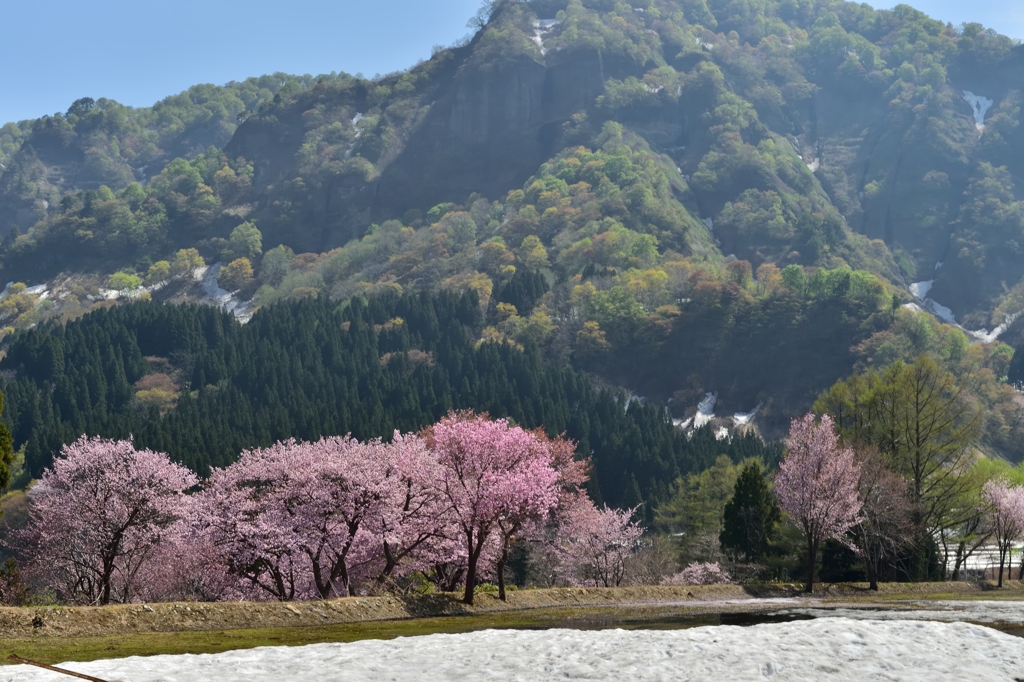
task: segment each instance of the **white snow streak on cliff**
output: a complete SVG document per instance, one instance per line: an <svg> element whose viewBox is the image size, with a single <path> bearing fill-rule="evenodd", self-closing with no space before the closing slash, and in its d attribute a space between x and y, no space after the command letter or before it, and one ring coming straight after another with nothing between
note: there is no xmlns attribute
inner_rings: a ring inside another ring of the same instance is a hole
<svg viewBox="0 0 1024 682"><path fill-rule="evenodd" d="M355 149L357 143L363 132L363 131L357 127L360 122L364 118L364 114L360 113L356 113L356 114L351 121L351 125L355 128L355 132L352 145L345 153L345 159L350 158Z"/></svg>
<svg viewBox="0 0 1024 682"><path fill-rule="evenodd" d="M934 279L911 284L909 288L911 292L920 303L914 303L904 304L905 308L929 312L943 321L960 329L971 338L983 343L992 343L1008 330L1011 325L1024 314L1023 311L1007 316L1003 323L990 332L986 329L976 330L968 330L961 326L957 321L951 309L938 303L933 299L927 297L934 283Z"/></svg>
<svg viewBox="0 0 1024 682"><path fill-rule="evenodd" d="M561 22L553 19L545 19L543 20L534 21L533 26L535 30L534 35L530 38L538 47L542 56L546 56L547 50L544 45L544 37L554 29Z"/></svg>
<svg viewBox="0 0 1024 682"><path fill-rule="evenodd" d="M237 300L231 293L219 286L217 279L223 263L218 262L212 265L197 269L196 274L197 278L201 278L201 287L210 302L232 314L243 323L248 322L254 312L250 303Z"/></svg>
<svg viewBox="0 0 1024 682"><path fill-rule="evenodd" d="M762 407L760 403L750 412L746 413L735 413L733 416L734 423L738 426L743 426L749 424L754 418Z"/></svg>
<svg viewBox="0 0 1024 682"><path fill-rule="evenodd" d="M697 413L694 418L693 424L694 428L699 428L710 422L714 417L714 409L718 396L717 392L706 393L705 398L698 403Z"/></svg>
<svg viewBox="0 0 1024 682"><path fill-rule="evenodd" d="M964 99L970 104L974 112L976 127L979 131L984 129L985 116L990 108L993 104L993 100L980 96L975 95L973 92L965 90L963 94Z"/></svg>

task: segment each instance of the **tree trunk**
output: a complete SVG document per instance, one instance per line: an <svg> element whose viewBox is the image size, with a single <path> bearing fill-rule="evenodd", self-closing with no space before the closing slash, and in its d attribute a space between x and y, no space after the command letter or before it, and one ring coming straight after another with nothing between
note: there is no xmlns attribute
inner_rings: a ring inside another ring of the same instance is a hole
<svg viewBox="0 0 1024 682"><path fill-rule="evenodd" d="M383 546L385 562L385 566L381 572L377 577L378 584L383 584L390 578L397 564L397 560L395 559L389 543L385 542L384 541Z"/></svg>
<svg viewBox="0 0 1024 682"><path fill-rule="evenodd" d="M271 571L275 586L277 590L277 595L280 601L291 601L292 595L285 584L284 577L280 570L276 569Z"/></svg>
<svg viewBox="0 0 1024 682"><path fill-rule="evenodd" d="M108 605L110 601L112 586L112 575L114 571L114 559L111 557L105 557L103 561L103 572L101 578L101 582L100 605Z"/></svg>
<svg viewBox="0 0 1024 682"><path fill-rule="evenodd" d="M502 537L502 545L501 554L496 566L499 592L499 599L502 601L507 601L506 597L505 580L505 569L508 559L508 555L509 541L507 537Z"/></svg>
<svg viewBox="0 0 1024 682"><path fill-rule="evenodd" d="M344 587L345 594L340 596L353 596L351 588L350 578L346 563L343 559L339 565L339 569L338 573Z"/></svg>
<svg viewBox="0 0 1024 682"><path fill-rule="evenodd" d="M966 548L965 546L965 542L961 541L957 547L954 568L951 578L951 580L955 582L959 580L960 570L965 559L964 554Z"/></svg>
<svg viewBox="0 0 1024 682"><path fill-rule="evenodd" d="M504 556L497 564L498 596L501 601L507 601L506 597L504 567L505 569L505 560Z"/></svg>
<svg viewBox="0 0 1024 682"><path fill-rule="evenodd" d="M809 535L808 540L808 563L807 568L808 572L807 577L806 593L811 594L813 593L813 589L817 544Z"/></svg>
<svg viewBox="0 0 1024 682"><path fill-rule="evenodd" d="M322 567L318 559L314 559L311 561L315 586L321 599L328 599L331 587L332 586L324 584L322 572Z"/></svg>
<svg viewBox="0 0 1024 682"><path fill-rule="evenodd" d="M474 551L472 536L469 535L468 550L465 592L463 602L468 605L473 605L475 586L477 571L477 565L479 557L479 550ZM483 545L483 541L479 541L480 549Z"/></svg>
<svg viewBox="0 0 1024 682"><path fill-rule="evenodd" d="M867 575L869 583L869 589L878 592L877 575L878 571L877 569L878 561L871 551L866 535L861 532L860 537L861 541L860 546L864 558Z"/></svg>
<svg viewBox="0 0 1024 682"><path fill-rule="evenodd" d="M999 570L997 586L998 588L1002 588L1003 584L1003 574L1005 562L1006 555L1005 548L1000 544L999 551Z"/></svg>

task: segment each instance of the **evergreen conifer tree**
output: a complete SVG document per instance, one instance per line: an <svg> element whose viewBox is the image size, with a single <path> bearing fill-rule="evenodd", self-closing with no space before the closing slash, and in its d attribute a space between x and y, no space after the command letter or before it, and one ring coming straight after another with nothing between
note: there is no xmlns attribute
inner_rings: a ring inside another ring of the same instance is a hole
<svg viewBox="0 0 1024 682"><path fill-rule="evenodd" d="M759 463L750 461L742 470L735 484L733 497L726 503L723 518L723 529L720 535L720 542L724 550L743 553L745 562L755 561L763 557L775 533L775 527L782 516Z"/></svg>

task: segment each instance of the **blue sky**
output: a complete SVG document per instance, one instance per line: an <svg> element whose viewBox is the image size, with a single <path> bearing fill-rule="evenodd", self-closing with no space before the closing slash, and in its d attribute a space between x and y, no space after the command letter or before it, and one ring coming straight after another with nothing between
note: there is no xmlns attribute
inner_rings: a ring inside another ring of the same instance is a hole
<svg viewBox="0 0 1024 682"><path fill-rule="evenodd" d="M0 57L0 123L64 111L77 97L109 97L133 106L145 106L200 82L222 83L277 71L315 74L333 71L361 72L367 76L403 69L430 55L432 45L448 45L467 33L466 22L480 4L479 0L446 0L429 4L410 0L245 0L174 0L170 2L140 2L136 0L52 0L45 2L5 2ZM910 4L945 22L979 21L1011 36L1024 38L1024 4L1017 0L911 0Z"/></svg>
<svg viewBox="0 0 1024 682"><path fill-rule="evenodd" d="M952 23L956 26L968 22L978 22L995 29L1011 38L1024 39L1024 4L1017 0L920 0L907 0L904 4L908 4L939 20ZM868 2L876 7L891 8L901 2Z"/></svg>

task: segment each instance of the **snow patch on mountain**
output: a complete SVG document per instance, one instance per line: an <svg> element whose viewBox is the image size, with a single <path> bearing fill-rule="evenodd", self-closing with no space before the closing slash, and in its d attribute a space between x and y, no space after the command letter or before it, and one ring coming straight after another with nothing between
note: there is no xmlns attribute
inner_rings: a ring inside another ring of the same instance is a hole
<svg viewBox="0 0 1024 682"><path fill-rule="evenodd" d="M984 329L976 331L968 331L968 334L984 343L993 343L1004 333L1008 330L1011 325L1024 314L1024 310L1006 317L1003 323L990 332Z"/></svg>
<svg viewBox="0 0 1024 682"><path fill-rule="evenodd" d="M693 424L694 428L699 428L710 422L715 417L714 410L718 397L718 392L708 392L698 405L697 412L694 418Z"/></svg>
<svg viewBox="0 0 1024 682"><path fill-rule="evenodd" d="M533 21L534 35L530 38L538 47L543 57L547 54L547 49L544 45L544 39L561 21L554 19L545 19Z"/></svg>
<svg viewBox="0 0 1024 682"><path fill-rule="evenodd" d="M753 410L747 413L735 413L733 416L734 423L738 426L743 426L749 424L754 418L762 407L763 406L759 403Z"/></svg>
<svg viewBox="0 0 1024 682"><path fill-rule="evenodd" d="M980 131L985 128L985 116L993 104L993 100L977 95L970 91L964 90L963 97L971 106L974 113L976 128Z"/></svg>
<svg viewBox="0 0 1024 682"><path fill-rule="evenodd" d="M232 293L220 287L216 280L223 265L220 261L212 265L197 269L195 273L208 302L232 314L243 323L248 322L254 313L251 302L238 300Z"/></svg>
<svg viewBox="0 0 1024 682"><path fill-rule="evenodd" d="M934 280L929 280L927 281L919 282L911 284L909 288L911 293L917 298L924 299L934 285Z"/></svg>
<svg viewBox="0 0 1024 682"><path fill-rule="evenodd" d="M952 310L927 296L934 284L934 279L911 284L909 290L917 298L917 302L905 304L904 308L930 313L944 322L958 328L977 342L986 343L993 343L1008 330L1011 325L1024 314L1024 310L1006 317L1003 323L990 332L986 329L976 330L968 330L958 323Z"/></svg>
<svg viewBox="0 0 1024 682"><path fill-rule="evenodd" d="M926 311L930 313L944 322L957 327L966 333L970 333L958 324L952 311L947 307L943 306L934 300L927 297L934 284L934 280L929 280L911 284L909 288L911 293L917 300L918 304L905 304L905 309L913 305L914 309Z"/></svg>
<svg viewBox="0 0 1024 682"><path fill-rule="evenodd" d="M350 158L355 149L359 139L361 138L363 131L358 126L365 116L361 113L357 112L351 121L351 125L355 128L355 133L352 144L345 153L345 158Z"/></svg>

